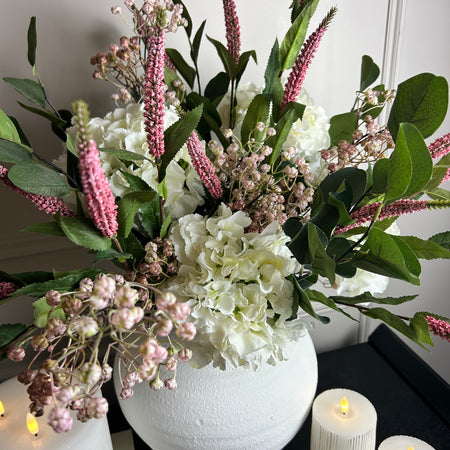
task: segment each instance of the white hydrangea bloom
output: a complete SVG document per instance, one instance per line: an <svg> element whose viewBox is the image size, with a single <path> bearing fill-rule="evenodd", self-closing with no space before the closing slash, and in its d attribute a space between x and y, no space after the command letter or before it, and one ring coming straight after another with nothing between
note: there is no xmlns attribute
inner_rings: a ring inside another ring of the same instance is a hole
<svg viewBox="0 0 450 450"><path fill-rule="evenodd" d="M337 291L338 295L352 296L356 296L368 291L373 295L382 293L387 289L389 282L389 277L366 271L358 268L354 277L350 278L344 278L337 275L336 278L336 283L338 286ZM395 222L385 231L388 233L394 235L400 235L400 230L398 226ZM357 240L361 235L351 237L352 240Z"/></svg>
<svg viewBox="0 0 450 450"><path fill-rule="evenodd" d="M103 169L110 182L113 193L119 197L131 192L130 186L122 172L126 172L142 179L150 185L153 189L157 190L157 170L152 157L148 152L142 104L131 104L124 108L118 108L108 114L103 118L92 118L89 124L91 133L99 148L121 149L147 156L148 160L134 161L126 164L110 153L100 152ZM204 188L190 161L187 146L183 147L168 166L166 174L167 197L165 207L167 213L173 212L172 218L177 218L193 212L197 206L203 204ZM165 110L165 129L177 121L178 117L173 107ZM181 160L188 162L185 169L177 162Z"/></svg>
<svg viewBox="0 0 450 450"><path fill-rule="evenodd" d="M179 301L188 302L191 308L193 320L198 331L194 344L203 349L193 353L201 356L202 360L195 360L196 365L202 366L212 361L214 365L223 368L228 364L234 366L243 365L255 367L264 361L274 364L277 359L283 359L283 350L287 341L297 338L304 331L304 323L298 320L285 322L292 315L293 285L286 277L299 271L299 265L286 245L289 239L279 228L277 223L270 224L261 234L245 232L251 221L243 212L232 213L230 209L221 204L216 216L209 218L198 215L191 215L181 218L172 228L170 234L180 266L177 277L169 281L168 288L176 294Z"/></svg>
<svg viewBox="0 0 450 450"><path fill-rule="evenodd" d="M306 106L303 117L295 122L292 127L283 148L295 147L297 150L297 156L302 157L308 162L312 173L317 177L323 165L325 164L321 157L321 150L329 148L330 144L329 132L330 123L323 107L314 104L313 99L303 87L296 101Z"/></svg>

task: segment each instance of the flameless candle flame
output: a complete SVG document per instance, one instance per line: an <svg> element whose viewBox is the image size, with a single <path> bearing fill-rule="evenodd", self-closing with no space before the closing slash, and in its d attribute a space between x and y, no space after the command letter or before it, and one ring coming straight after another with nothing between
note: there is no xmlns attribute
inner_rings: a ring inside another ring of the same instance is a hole
<svg viewBox="0 0 450 450"><path fill-rule="evenodd" d="M341 400L341 410L344 415L348 413L349 409L349 404L347 399L344 395Z"/></svg>
<svg viewBox="0 0 450 450"><path fill-rule="evenodd" d="M0 400L0 416L3 417L4 417L5 409L3 404Z"/></svg>
<svg viewBox="0 0 450 450"><path fill-rule="evenodd" d="M408 447L408 450L415 450L413 446L409 446L411 447Z"/></svg>
<svg viewBox="0 0 450 450"><path fill-rule="evenodd" d="M26 418L28 430L29 430L31 434L37 435L39 431L39 427L36 419L29 411L27 414L27 418Z"/></svg>

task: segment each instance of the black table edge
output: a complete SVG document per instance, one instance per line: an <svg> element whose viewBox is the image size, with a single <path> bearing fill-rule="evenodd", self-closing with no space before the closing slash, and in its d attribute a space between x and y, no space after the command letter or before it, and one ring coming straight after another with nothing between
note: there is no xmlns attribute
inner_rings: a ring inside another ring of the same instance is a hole
<svg viewBox="0 0 450 450"><path fill-rule="evenodd" d="M413 387L419 396L450 426L450 400L449 395L450 389L450 385L424 361L408 346L389 329L386 325L383 324L378 326L374 332L369 336L368 342L400 374L409 385Z"/></svg>

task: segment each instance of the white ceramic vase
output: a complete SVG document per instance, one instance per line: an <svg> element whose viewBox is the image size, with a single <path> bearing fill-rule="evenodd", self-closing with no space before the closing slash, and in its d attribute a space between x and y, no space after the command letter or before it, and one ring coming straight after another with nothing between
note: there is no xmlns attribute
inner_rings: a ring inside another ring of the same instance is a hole
<svg viewBox="0 0 450 450"><path fill-rule="evenodd" d="M281 449L295 436L308 414L317 388L317 359L311 337L307 334L287 347L289 359L274 366L266 365L255 371L243 368L222 370L208 366L201 369L194 369L187 363L179 363L177 370L177 389L172 391L165 389L156 392L150 389L147 383L136 384L133 398L119 402L126 419L139 436L154 450L185 450L190 449L239 450L244 449L267 450ZM116 393L120 393L120 382L117 376L114 381ZM116 374L118 364L116 359Z"/></svg>

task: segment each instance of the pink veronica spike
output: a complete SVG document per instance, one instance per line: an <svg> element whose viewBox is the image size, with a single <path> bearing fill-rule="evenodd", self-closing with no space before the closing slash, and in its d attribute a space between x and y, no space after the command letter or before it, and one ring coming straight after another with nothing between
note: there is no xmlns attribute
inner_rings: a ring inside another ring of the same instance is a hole
<svg viewBox="0 0 450 450"><path fill-rule="evenodd" d="M233 0L223 0L224 15L225 19L226 33L227 47L235 63L238 64L239 61L241 44L239 19L236 12L236 8L235 4Z"/></svg>
<svg viewBox="0 0 450 450"><path fill-rule="evenodd" d="M446 321L434 318L434 317L429 316L425 316L426 319L428 323L430 331L434 334L450 342L450 324Z"/></svg>
<svg viewBox="0 0 450 450"><path fill-rule="evenodd" d="M164 81L164 65L166 52L164 48L165 36L165 29L157 27L152 35L148 38L148 56L146 65L144 102L145 130L147 134L147 141L150 153L157 158L160 158L164 152L164 104L165 102L164 95L166 88Z"/></svg>
<svg viewBox="0 0 450 450"><path fill-rule="evenodd" d="M305 78L307 70L316 52L322 38L332 19L338 10L334 7L333 7L313 34L307 40L298 56L293 68L286 83L281 109L283 109L288 102L296 100L300 92Z"/></svg>
<svg viewBox="0 0 450 450"><path fill-rule="evenodd" d="M192 163L202 182L208 190L213 198L218 199L222 196L222 189L220 181L215 172L213 164L207 156L203 147L196 133L193 131L187 141L187 148L192 161Z"/></svg>
<svg viewBox="0 0 450 450"><path fill-rule="evenodd" d="M102 168L98 150L95 142L91 139L86 145L82 143L79 144L79 168L82 186L85 197L87 208L90 216L94 222L95 226L101 231L103 235L111 238L116 235L118 227L117 218L117 207L114 196Z"/></svg>
<svg viewBox="0 0 450 450"><path fill-rule="evenodd" d="M0 180L8 187L19 194L33 202L38 208L48 214L54 214L58 213L62 216L72 217L76 214L66 206L64 202L55 197L33 194L23 190L16 186L9 180L8 175L8 169L0 165Z"/></svg>
<svg viewBox="0 0 450 450"><path fill-rule="evenodd" d="M431 201L402 199L396 201L391 204L383 206L378 217L379 220L390 217L394 217L424 210L440 205ZM346 226L342 228L337 229L334 234L337 235L364 224L371 221L381 203L377 202L364 206L350 215L353 221L355 219L355 223Z"/></svg>

